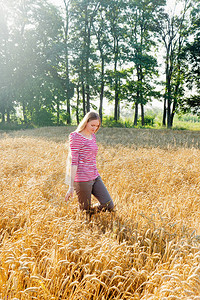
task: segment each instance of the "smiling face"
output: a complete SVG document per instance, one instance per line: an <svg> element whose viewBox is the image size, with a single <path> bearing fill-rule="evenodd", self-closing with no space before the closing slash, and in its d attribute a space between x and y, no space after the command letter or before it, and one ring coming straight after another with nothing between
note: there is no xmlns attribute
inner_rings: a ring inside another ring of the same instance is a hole
<svg viewBox="0 0 200 300"><path fill-rule="evenodd" d="M88 122L87 123L87 124L85 128L85 132L89 133L87 134L92 134L96 132L98 129L100 125L100 121L98 120L92 120Z"/></svg>

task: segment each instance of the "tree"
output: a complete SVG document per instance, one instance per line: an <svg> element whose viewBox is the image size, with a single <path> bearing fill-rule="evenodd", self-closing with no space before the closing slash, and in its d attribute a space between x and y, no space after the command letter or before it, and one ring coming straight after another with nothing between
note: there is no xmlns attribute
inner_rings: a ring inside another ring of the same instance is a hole
<svg viewBox="0 0 200 300"><path fill-rule="evenodd" d="M191 31L193 36L193 40L187 43L187 44L183 50L181 58L184 63L185 68L184 73L186 80L186 85L189 90L191 94L189 97L183 97L180 103L180 107L183 112L191 112L195 114L200 115L200 95L199 97L200 89L200 4L197 2L196 6L194 5L190 15L191 23ZM195 90L199 93L196 95L192 95L192 91L194 93Z"/></svg>
<svg viewBox="0 0 200 300"><path fill-rule="evenodd" d="M114 120L119 120L120 116L120 65L123 60L123 51L124 53L123 45L125 29L124 25L125 17L124 10L126 6L126 1L118 0L110 0L107 5L107 8L105 14L108 25L109 32L108 34L112 44L111 52L112 58L111 62L113 66L113 72L107 72L108 76L108 81L112 84L109 86L113 87L114 93ZM112 78L109 78L111 74Z"/></svg>
<svg viewBox="0 0 200 300"><path fill-rule="evenodd" d="M183 8L181 14L177 15L176 16L174 12L172 15L167 15L166 18L161 20L159 27L161 33L161 37L164 44L165 52L165 86L164 101L163 122L163 126L172 127L173 123L174 116L180 99L183 95L183 77L181 61L181 54L190 32L189 20L188 15L190 11L192 5L192 1L188 0L182 1Z"/></svg>
<svg viewBox="0 0 200 300"><path fill-rule="evenodd" d="M93 60L95 59L95 55L93 49L92 41L92 37L94 34L93 30L93 25L94 19L97 13L100 1L82 0L83 1L72 0L71 3L71 45L73 53L73 59L72 64L75 69L78 76L78 82L81 81L82 94L83 110L83 114L90 111L91 103L91 98L93 91L93 86L95 86L94 80L95 78L94 73L94 69L92 65Z"/></svg>
<svg viewBox="0 0 200 300"><path fill-rule="evenodd" d="M137 85L141 83L136 80L134 80L134 76L133 75L134 71L133 68L129 68L131 69L126 69L126 82L122 87L123 95L126 100L130 103L132 103L132 107L136 108L135 109L134 123L135 127L137 125L138 117L138 103L142 104L141 106L145 105L147 102L151 102L152 98L156 99L160 97L160 92L155 90L156 89L152 82L151 83L147 81L142 82L142 85L138 87L139 86ZM142 115L141 113L141 117L142 125L143 127L145 125L144 110ZM140 99L139 97L138 99L138 92L142 95L142 99ZM143 98L146 101L142 101Z"/></svg>
<svg viewBox="0 0 200 300"><path fill-rule="evenodd" d="M111 53L110 55L111 45L108 37L109 31L109 29L107 21L105 12L107 9L108 2L106 1L101 1L96 17L93 24L93 30L94 30L97 41L97 48L99 51L100 62L99 91L100 95L99 112L100 118L102 122L103 110L103 106L104 90L106 81L105 74L105 64L110 62L111 60Z"/></svg>
<svg viewBox="0 0 200 300"><path fill-rule="evenodd" d="M69 14L70 0L62 0L64 1L65 9L65 16L66 14L65 21L64 35L65 51L65 69L66 85L66 89L67 107L67 124L71 124L71 113L70 100L73 94L73 87L70 81L69 66L69 49L70 45L69 28L70 16Z"/></svg>
<svg viewBox="0 0 200 300"><path fill-rule="evenodd" d="M129 9L127 12L127 17L128 21L127 28L129 43L129 52L130 62L134 64L133 71L133 76L132 82L128 81L128 85L129 93L131 91L136 94L134 95L135 110L134 125L137 125L138 115L138 106L141 105L141 113L142 125L144 125L144 105L149 101L149 97L154 88L148 83L153 82L153 78L158 75L157 69L157 61L155 57L151 54L152 50L156 48L156 22L161 16L163 12L163 6L165 5L165 1L135 0L137 1L129 1Z"/></svg>

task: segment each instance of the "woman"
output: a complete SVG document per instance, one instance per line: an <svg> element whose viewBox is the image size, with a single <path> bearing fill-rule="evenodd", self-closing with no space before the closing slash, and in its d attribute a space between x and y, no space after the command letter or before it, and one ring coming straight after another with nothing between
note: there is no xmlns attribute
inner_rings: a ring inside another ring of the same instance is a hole
<svg viewBox="0 0 200 300"><path fill-rule="evenodd" d="M96 157L98 150L95 133L99 130L100 126L100 118L98 114L94 112L88 112L85 116L79 125L76 130L69 135L69 140L70 152L68 156L68 164L66 178L66 183L70 185L65 198L66 202L71 196L73 199L74 189L76 191L78 198L80 209L90 213L106 210L112 211L114 207L113 202L98 172L96 165ZM92 194L98 199L99 205L95 207L91 208L91 196Z"/></svg>

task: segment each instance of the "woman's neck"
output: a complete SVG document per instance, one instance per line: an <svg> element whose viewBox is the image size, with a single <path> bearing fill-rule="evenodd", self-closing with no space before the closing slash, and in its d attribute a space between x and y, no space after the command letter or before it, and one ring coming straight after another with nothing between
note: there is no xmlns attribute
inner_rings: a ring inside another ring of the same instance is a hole
<svg viewBox="0 0 200 300"><path fill-rule="evenodd" d="M92 137L92 134L86 131L87 130L82 130L80 133L85 137L89 139L93 138Z"/></svg>

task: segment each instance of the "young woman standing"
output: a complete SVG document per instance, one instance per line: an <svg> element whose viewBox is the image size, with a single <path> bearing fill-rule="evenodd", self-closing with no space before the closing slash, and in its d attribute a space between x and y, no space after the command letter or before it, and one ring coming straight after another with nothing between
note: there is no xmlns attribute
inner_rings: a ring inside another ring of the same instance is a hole
<svg viewBox="0 0 200 300"><path fill-rule="evenodd" d="M68 157L68 163L66 177L66 182L69 186L65 199L67 201L71 196L73 199L74 189L78 197L79 205L80 209L90 213L106 210L112 211L114 207L114 204L100 176L96 166L96 157L98 150L95 133L99 130L101 124L99 115L94 112L88 112L85 116L79 125L76 130L69 135L69 145L70 151ZM91 207L91 196L92 194L98 199L99 205L95 207Z"/></svg>

